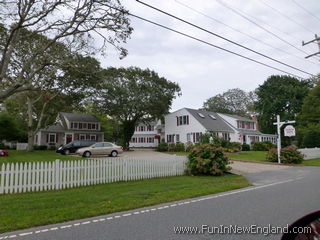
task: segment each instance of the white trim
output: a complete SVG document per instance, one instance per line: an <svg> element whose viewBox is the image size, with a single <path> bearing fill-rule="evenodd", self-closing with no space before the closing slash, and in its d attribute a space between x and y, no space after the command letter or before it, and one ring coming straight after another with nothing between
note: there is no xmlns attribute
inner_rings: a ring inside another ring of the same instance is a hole
<svg viewBox="0 0 320 240"><path fill-rule="evenodd" d="M90 134L90 140L95 140L96 142L97 138L97 135L95 134ZM96 139L92 139L92 136L96 137L94 138Z"/></svg>

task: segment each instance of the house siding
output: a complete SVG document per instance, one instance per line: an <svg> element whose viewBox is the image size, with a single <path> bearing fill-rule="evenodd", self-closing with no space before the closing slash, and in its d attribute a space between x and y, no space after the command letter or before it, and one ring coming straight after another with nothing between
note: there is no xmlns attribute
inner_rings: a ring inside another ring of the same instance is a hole
<svg viewBox="0 0 320 240"><path fill-rule="evenodd" d="M179 142L183 143L187 143L188 142L187 138L187 134L196 133L205 133L206 129L185 109L181 109L177 111L172 113L165 116L165 141L167 141L167 136L170 135L179 135ZM189 118L189 124L177 126L177 117L179 116L183 116L188 114ZM193 136L191 136L191 142L193 142ZM176 142L176 136L173 141Z"/></svg>

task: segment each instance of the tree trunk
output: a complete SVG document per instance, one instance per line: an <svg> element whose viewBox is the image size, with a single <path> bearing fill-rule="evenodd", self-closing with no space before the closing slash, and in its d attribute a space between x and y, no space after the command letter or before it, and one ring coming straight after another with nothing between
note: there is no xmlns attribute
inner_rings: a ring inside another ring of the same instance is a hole
<svg viewBox="0 0 320 240"><path fill-rule="evenodd" d="M130 120L132 121L124 121L122 124L123 137L122 142L122 146L124 149L125 150L129 150L129 144L130 140L134 133L136 122L135 120Z"/></svg>
<svg viewBox="0 0 320 240"><path fill-rule="evenodd" d="M33 123L32 112L32 106L33 104L30 98L28 96L27 99L27 110L28 122L27 126L28 138L28 142L27 151L33 151L34 139Z"/></svg>

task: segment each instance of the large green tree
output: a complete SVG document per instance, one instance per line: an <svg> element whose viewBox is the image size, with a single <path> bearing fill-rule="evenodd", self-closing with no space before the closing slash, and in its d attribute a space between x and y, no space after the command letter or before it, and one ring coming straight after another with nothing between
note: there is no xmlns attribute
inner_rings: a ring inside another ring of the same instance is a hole
<svg viewBox="0 0 320 240"><path fill-rule="evenodd" d="M129 142L134 132L134 128L137 123L141 121L161 118L164 114L168 113L173 100L176 96L176 94L180 94L180 89L179 85L162 77L159 77L157 73L148 69L144 70L136 67L132 67L128 68L109 68L104 71L104 78L101 85L99 106L105 113L121 123L122 144L125 149L129 149Z"/></svg>
<svg viewBox="0 0 320 240"><path fill-rule="evenodd" d="M33 150L34 136L40 128L44 127L52 123L52 117L58 115L55 113L68 109L70 112L70 106L80 102L84 99L93 94L95 90L96 83L100 82L101 71L100 64L96 59L89 57L85 57L77 53L70 52L65 44L59 43L54 43L50 49L50 57L55 60L50 61L50 67L44 68L36 74L29 77L30 81L28 87L29 91L18 93L6 100L7 109L17 114L26 116L21 120L26 123L28 134L28 151ZM43 35L34 33L30 34L30 31L24 29L20 31L26 32L26 38L21 38L19 43L15 45L19 48L16 55L17 63L21 62L23 58L32 55L35 50L40 46L48 44L51 40ZM40 68L46 60L46 57L38 59L33 64L33 68ZM33 72L30 68L26 73L27 76ZM64 102L65 100L65 104L60 104Z"/></svg>
<svg viewBox="0 0 320 240"><path fill-rule="evenodd" d="M276 132L276 128L273 124L276 120L276 115L280 115L282 120L295 120L297 115L301 110L302 105L304 99L308 93L311 85L309 81L301 81L293 77L285 76L273 75L268 78L265 82L256 89L257 100L254 106L258 116L259 127L263 132L272 134Z"/></svg>
<svg viewBox="0 0 320 240"><path fill-rule="evenodd" d="M219 113L223 113L234 114L242 116L246 116L250 115L251 112L252 114L254 99L255 101L255 96L254 92L248 92L248 93L238 88L234 88L236 89L231 89L221 94L216 95L206 100L203 105L203 108L209 111L217 112Z"/></svg>
<svg viewBox="0 0 320 240"><path fill-rule="evenodd" d="M111 46L118 50L121 58L127 55L127 51L122 46L130 35L132 31L126 11L118 0L84 0L80 1L76 0L63 1L51 0L44 1L24 0L0 1L0 20L1 18L0 30L0 103L15 93L32 90L33 85L39 75L44 71L50 71L55 60L57 53L54 49L57 43L63 43L70 52L78 52L83 54L106 53L106 49ZM49 39L41 44L39 42L31 43L28 40L24 47L27 48L31 45L36 46L31 54L21 55L21 43L33 36L35 34L42 35ZM42 81L51 81L47 77ZM51 54L53 50L56 54Z"/></svg>
<svg viewBox="0 0 320 240"><path fill-rule="evenodd" d="M0 130L1 128L0 135L0 143L2 140L13 141L25 141L26 139L26 132L23 126L19 120L13 117L5 111L1 111L0 114Z"/></svg>
<svg viewBox="0 0 320 240"><path fill-rule="evenodd" d="M298 129L298 139L300 147L320 147L320 82L318 82L316 86L311 90L304 100L301 111L298 115L297 119Z"/></svg>

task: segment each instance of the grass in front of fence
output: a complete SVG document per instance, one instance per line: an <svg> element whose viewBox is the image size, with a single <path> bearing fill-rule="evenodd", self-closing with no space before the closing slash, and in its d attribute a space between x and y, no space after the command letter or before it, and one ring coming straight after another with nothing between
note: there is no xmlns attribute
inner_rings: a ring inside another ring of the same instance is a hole
<svg viewBox="0 0 320 240"><path fill-rule="evenodd" d="M53 161L57 159L64 160L78 160L83 159L77 156L67 156L56 153L54 150L38 150L30 152L25 151L21 150L8 150L9 152L9 157L1 157L0 160L0 165L3 163L8 163L8 162L12 163L19 162L34 162L49 161Z"/></svg>
<svg viewBox="0 0 320 240"><path fill-rule="evenodd" d="M266 151L241 151L243 152L235 153L228 153L229 158L237 160L242 160L255 161L262 162L266 161L266 157L268 152Z"/></svg>
<svg viewBox="0 0 320 240"><path fill-rule="evenodd" d="M250 185L244 177L235 175L228 174L220 177L197 176L185 176L161 178L144 180L127 182L121 182L69 189L57 191L16 194L0 196L0 232L4 232L36 226L55 223L116 212L178 200L221 192L245 187Z"/></svg>

